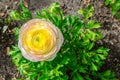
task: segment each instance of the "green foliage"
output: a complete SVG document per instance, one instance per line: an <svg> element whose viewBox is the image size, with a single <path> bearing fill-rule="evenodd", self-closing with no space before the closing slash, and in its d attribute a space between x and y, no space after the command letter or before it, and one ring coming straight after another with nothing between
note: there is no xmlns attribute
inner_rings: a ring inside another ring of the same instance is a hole
<svg viewBox="0 0 120 80"><path fill-rule="evenodd" d="M14 30L15 40L18 41L19 29L17 26L15 29L14 27Z"/></svg>
<svg viewBox="0 0 120 80"><path fill-rule="evenodd" d="M84 19L85 20L86 20L92 16L93 14L94 8L90 5L88 5L86 9L82 10L84 9L81 9L77 12L82 15L83 15Z"/></svg>
<svg viewBox="0 0 120 80"><path fill-rule="evenodd" d="M95 21L94 20L90 20L87 25L86 27L87 29L94 28L99 28L100 26L100 24L99 23L95 23Z"/></svg>
<svg viewBox="0 0 120 80"><path fill-rule="evenodd" d="M52 61L31 62L22 57L21 53L17 45L12 46L12 50L10 52L11 57L13 62L22 75L24 75L25 79L32 80L116 80L115 76L114 75L111 71L102 72L102 73L99 72L100 68L104 62L105 59L108 54L109 49L107 48L101 47L103 46L96 48L94 46L96 41L102 38L102 36L100 32L98 31L94 31L91 29L95 28L99 28L100 26L100 24L95 22L94 20L90 20L89 22L88 18L92 16L92 12L93 10L92 6L87 7L86 11L91 13L87 14L82 9L78 11L86 18L83 20L79 20L79 17L75 15L76 16L64 16L63 12L60 8L60 5L57 3L53 3L50 7L37 12L36 17L41 19L44 18L51 21L53 23L62 31L64 38L64 43L61 49L57 54L56 58ZM27 17L21 18L21 16L15 16L11 15L12 19L17 20L26 20L29 18ZM25 12L31 12L22 5L23 8L20 9ZM18 14L22 14L15 11L13 11L15 15ZM16 30L15 34L16 34L17 37L19 35ZM29 15L29 13L25 13L24 15ZM86 23L87 21L87 25Z"/></svg>
<svg viewBox="0 0 120 80"><path fill-rule="evenodd" d="M20 11L14 10L10 13L10 17L11 16L13 20L20 20L24 22L25 21L32 19L32 16L30 12L24 5L22 2L22 0L21 0L20 5Z"/></svg>
<svg viewBox="0 0 120 80"><path fill-rule="evenodd" d="M120 12L119 14L120 10L120 0L106 0L105 3L106 7L107 6L109 5L113 15L117 15L118 19L120 19Z"/></svg>

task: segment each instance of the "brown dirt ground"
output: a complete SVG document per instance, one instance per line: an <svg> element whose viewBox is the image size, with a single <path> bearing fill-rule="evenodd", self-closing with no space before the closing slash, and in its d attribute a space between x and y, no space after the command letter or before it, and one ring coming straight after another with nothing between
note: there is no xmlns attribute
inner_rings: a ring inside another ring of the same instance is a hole
<svg viewBox="0 0 120 80"><path fill-rule="evenodd" d="M94 15L91 19L95 19L96 21L101 23L101 30L103 34L103 39L97 42L98 45L102 45L106 47L111 49L108 56L106 61L102 68L102 70L110 69L116 73L116 75L119 79L120 80L120 20L116 19L116 17L111 15L111 13L108 6L107 8L104 4L104 2L106 0L24 0L28 2L29 8L33 14L34 15L36 10L39 10L48 6L53 2L57 1L58 2L59 2L66 15L71 14L69 15L76 14L79 8L83 8L89 4L92 4L95 10ZM19 1L20 0L0 0L0 23L1 21L0 28L0 80L9 80L13 78L19 78L21 77L19 73L16 69L11 60L10 55L9 57L8 52L9 50L11 45L14 44L14 36L12 30L13 28L17 26L17 23L15 22L11 22L10 24L6 24L6 22L5 21L8 16L10 11L14 9L18 9ZM2 31L5 30L4 32Z"/></svg>

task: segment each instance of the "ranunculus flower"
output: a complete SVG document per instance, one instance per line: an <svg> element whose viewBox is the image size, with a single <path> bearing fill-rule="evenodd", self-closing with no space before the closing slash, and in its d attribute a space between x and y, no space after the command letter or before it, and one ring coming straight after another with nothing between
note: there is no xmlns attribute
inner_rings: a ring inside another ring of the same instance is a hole
<svg viewBox="0 0 120 80"><path fill-rule="evenodd" d="M22 53L23 57L24 57L29 60L33 62L42 61L49 61L54 59L56 55L56 54L60 49L63 42L63 36L60 30L54 25L49 21L48 21L44 19L33 19L29 21L22 26L19 33L19 38L18 45Z"/></svg>

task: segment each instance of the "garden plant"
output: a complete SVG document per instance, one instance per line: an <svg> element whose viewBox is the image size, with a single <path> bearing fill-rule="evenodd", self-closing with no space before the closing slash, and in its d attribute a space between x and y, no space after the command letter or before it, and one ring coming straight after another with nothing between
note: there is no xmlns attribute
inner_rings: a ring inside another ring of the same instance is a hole
<svg viewBox="0 0 120 80"><path fill-rule="evenodd" d="M120 0L106 0L105 3L106 6L108 6L108 4L113 15L115 15L119 18L117 19L120 19Z"/></svg>
<svg viewBox="0 0 120 80"><path fill-rule="evenodd" d="M21 1L20 6L21 11L13 10L10 14L10 15L13 21L14 20L18 21L23 24L19 27L14 29L14 31L16 43L15 45L12 45L12 47L9 53L10 53L13 62L20 73L21 74L22 74L24 78L19 80L117 80L115 76L114 72L113 72L109 70L104 71L100 71L100 70L106 59L109 51L109 49L102 46L96 46L96 42L102 38L102 36L101 32L96 29L101 27L100 26L99 22L98 24L95 20L89 20L89 18L93 15L94 9L91 5L87 6L86 9L82 9L78 10L78 13L83 16L83 19L79 19L79 15L78 14L74 15L65 15L57 2L50 5L48 8L40 10L41 11L36 12L36 16L33 18L30 11L26 8L22 2ZM28 24L31 20L36 20L36 19L42 23L37 25L31 24L32 26L27 27L27 22ZM42 26L44 25L48 25L43 27L45 30L41 31L37 30L36 26ZM42 58L44 57L43 55L46 55L53 50L54 54L51 56L47 56L46 58ZM53 31L51 34L51 37L48 33L47 35L47 30ZM46 42L48 44L42 46L42 42ZM36 57L34 56L39 56L40 53L42 56L40 59L40 57ZM53 48L56 48L57 46L57 51L54 51ZM58 30L57 34L53 29ZM35 50L39 51L38 53L34 53ZM49 27L54 26L54 28L47 29L49 28ZM33 46L30 44L34 43L35 45ZM31 35L35 33L38 33L35 35ZM54 36L56 41L52 42L54 40ZM42 24L44 23L44 20L46 24ZM33 37L35 39L30 39ZM31 53L29 50L31 50L32 49ZM39 58L36 60L34 59ZM50 45L52 45L52 49L51 46ZM46 41L48 38L47 42ZM22 50L25 49L24 51ZM37 50L40 49L42 50ZM23 54L26 53L25 55ZM35 54L37 55L32 55Z"/></svg>

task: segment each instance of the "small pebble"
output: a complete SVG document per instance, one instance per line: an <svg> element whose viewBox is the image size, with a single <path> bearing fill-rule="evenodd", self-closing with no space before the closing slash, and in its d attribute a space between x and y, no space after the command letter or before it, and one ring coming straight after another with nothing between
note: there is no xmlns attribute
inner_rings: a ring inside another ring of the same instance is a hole
<svg viewBox="0 0 120 80"><path fill-rule="evenodd" d="M11 55L9 54L10 50L10 47L7 47L7 55Z"/></svg>
<svg viewBox="0 0 120 80"><path fill-rule="evenodd" d="M2 33L5 33L8 28L8 26L4 26L3 29Z"/></svg>
<svg viewBox="0 0 120 80"><path fill-rule="evenodd" d="M3 17L5 14L4 13L0 13L0 17Z"/></svg>

